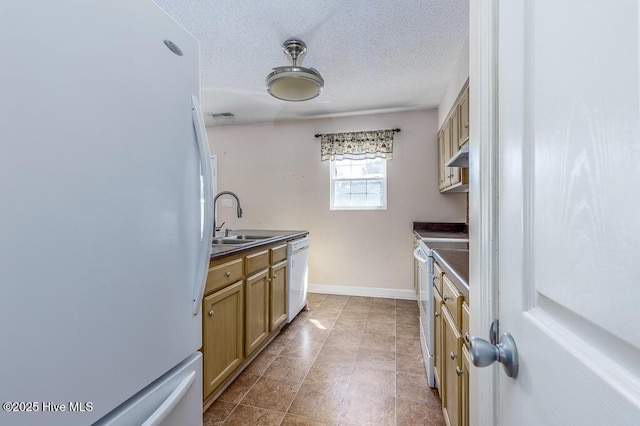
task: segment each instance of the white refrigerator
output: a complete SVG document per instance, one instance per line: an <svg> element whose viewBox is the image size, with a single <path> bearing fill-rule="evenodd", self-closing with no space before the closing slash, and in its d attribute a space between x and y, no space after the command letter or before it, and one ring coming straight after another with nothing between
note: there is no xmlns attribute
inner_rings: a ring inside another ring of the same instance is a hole
<svg viewBox="0 0 640 426"><path fill-rule="evenodd" d="M67 0L47 1L0 0L0 327L0 425L201 425L202 397L201 326L200 306L210 253L212 189L210 155L198 99L200 95L198 42L150 0Z"/></svg>

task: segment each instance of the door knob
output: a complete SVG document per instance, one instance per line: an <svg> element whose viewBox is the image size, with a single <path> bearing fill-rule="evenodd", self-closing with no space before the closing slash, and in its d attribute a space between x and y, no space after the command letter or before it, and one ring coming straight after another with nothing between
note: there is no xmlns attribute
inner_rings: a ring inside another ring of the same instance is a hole
<svg viewBox="0 0 640 426"><path fill-rule="evenodd" d="M490 365L497 361L503 364L506 375L512 378L516 378L518 373L518 356L516 344L512 336L508 333L504 333L500 336L498 345L494 345L490 342L476 336L469 338L469 351L471 362L477 367L485 367Z"/></svg>

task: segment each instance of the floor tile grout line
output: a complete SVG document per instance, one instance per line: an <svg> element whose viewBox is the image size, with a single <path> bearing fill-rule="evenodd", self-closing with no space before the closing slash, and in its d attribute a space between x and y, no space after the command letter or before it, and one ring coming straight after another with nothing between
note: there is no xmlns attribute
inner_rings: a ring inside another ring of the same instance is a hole
<svg viewBox="0 0 640 426"><path fill-rule="evenodd" d="M289 413L289 411L300 391L309 373L313 367L318 357L321 350L315 355L315 356L308 371L306 373L294 397L288 407L285 413L285 419L287 414L291 414L293 415L295 413ZM328 333L327 336L323 341L321 349L325 344L328 337ZM333 328L332 324L329 334ZM293 337L292 335L292 340L295 336L295 333ZM308 317L305 321L306 322L308 321ZM284 419L283 417L283 421L284 423ZM323 420L325 419L320 419Z"/></svg>
<svg viewBox="0 0 640 426"><path fill-rule="evenodd" d="M260 407L254 407L282 414L284 414L280 424L284 423L286 415L293 415L290 411L294 401L298 397L303 384L318 361L320 354L325 347L330 349L330 346L325 346L330 334L334 331L358 332L359 336L354 359L350 364L350 373L349 378L345 385L346 392L340 406L340 415L337 422L342 421L342 416L349 393L352 389L354 373L357 365L358 355L363 352L372 350L375 348L362 348L365 330L368 324L378 322L387 323L385 313L392 317L395 330L393 349L394 359L393 367L395 388L394 407L395 413L394 424L398 424L398 400L397 389L398 361L397 354L399 346L397 328L398 305L395 299L393 305L387 302L374 305L369 298L369 304L361 305L368 307L362 327L334 329L334 327L339 317L346 312L360 312L361 308L354 311L345 310L349 302L349 296L344 302L338 301L341 306L339 311L329 310L324 314L321 307L316 312L319 321L332 324L326 328L328 332L324 337L321 344L311 360L310 365L285 411L276 410ZM240 402L236 403L233 409L224 419L225 424L237 409L239 405L253 407L255 406L242 403L255 387L258 381L265 378L270 379L264 376L270 365L279 357L286 346L293 341L313 314L309 314L282 348L274 355L271 361L258 376L257 380L253 382L244 395ZM327 295L323 299L312 304L317 306L326 301ZM326 418L317 418L321 421L326 421ZM381 351L389 353L389 349ZM381 321L374 321L377 319L384 319ZM413 337L406 336L407 340ZM376 308L381 308L377 313ZM372 317L372 306L374 313ZM392 306L392 310L388 308Z"/></svg>

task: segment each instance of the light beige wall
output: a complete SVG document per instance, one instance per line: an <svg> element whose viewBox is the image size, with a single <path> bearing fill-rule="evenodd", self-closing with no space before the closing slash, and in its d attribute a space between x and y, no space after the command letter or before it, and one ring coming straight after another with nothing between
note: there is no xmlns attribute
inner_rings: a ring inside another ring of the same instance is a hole
<svg viewBox="0 0 640 426"><path fill-rule="evenodd" d="M450 75L449 81L440 102L438 110L438 128L441 127L457 98L461 89L469 76L469 38L468 35L460 52L454 69Z"/></svg>
<svg viewBox="0 0 640 426"><path fill-rule="evenodd" d="M413 289L412 221L465 221L465 194L442 195L438 192L437 141L437 110L423 111L330 119L321 119L238 126L211 127L207 129L212 152L218 157L218 190L235 191L240 197L244 213L241 219L235 218L235 208L222 208L222 200L218 200L218 223L225 221L230 228L257 229L286 229L309 230L311 239L309 282L314 284L337 285L391 289ZM394 158L388 161L388 209L383 211L329 211L329 161L320 162L320 141L313 134L349 131L395 128L402 128L395 138Z"/></svg>

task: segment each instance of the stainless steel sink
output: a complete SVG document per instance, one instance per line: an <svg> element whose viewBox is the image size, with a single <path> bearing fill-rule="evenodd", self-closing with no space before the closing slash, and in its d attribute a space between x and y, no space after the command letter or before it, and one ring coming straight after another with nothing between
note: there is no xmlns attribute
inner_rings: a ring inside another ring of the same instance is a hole
<svg viewBox="0 0 640 426"><path fill-rule="evenodd" d="M225 238L241 240L259 240L273 238L270 236L265 236L245 235L230 235L229 237L225 237Z"/></svg>
<svg viewBox="0 0 640 426"><path fill-rule="evenodd" d="M212 245L234 245L238 246L247 245L255 242L261 240L273 238L269 236L257 236L245 234L239 235L231 235L224 237L218 237L212 239Z"/></svg>
<svg viewBox="0 0 640 426"><path fill-rule="evenodd" d="M252 240L244 239L240 240L232 237L225 237L223 238L214 238L212 241L212 245L239 245L248 244L256 240Z"/></svg>

